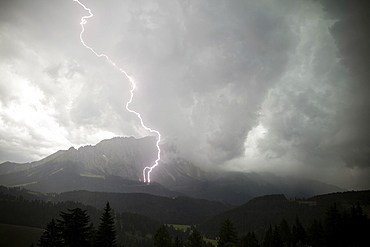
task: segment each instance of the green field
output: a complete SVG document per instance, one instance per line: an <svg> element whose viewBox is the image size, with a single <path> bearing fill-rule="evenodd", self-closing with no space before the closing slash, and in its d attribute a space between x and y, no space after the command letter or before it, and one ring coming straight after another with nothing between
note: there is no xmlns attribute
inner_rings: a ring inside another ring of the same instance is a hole
<svg viewBox="0 0 370 247"><path fill-rule="evenodd" d="M208 243L210 243L214 246L217 246L217 240L204 238L203 240Z"/></svg>
<svg viewBox="0 0 370 247"><path fill-rule="evenodd" d="M172 226L173 227L177 230L181 230L185 232L189 227L190 229L190 225L180 225L172 224L168 224L168 226Z"/></svg>
<svg viewBox="0 0 370 247"><path fill-rule="evenodd" d="M36 246L39 238L42 234L44 231L44 229L30 227L13 225L4 224L0 223L0 246L15 247L30 247L32 243Z"/></svg>
<svg viewBox="0 0 370 247"><path fill-rule="evenodd" d="M181 225L171 224L167 224L167 226L171 226L175 228L177 230L181 230L185 232L189 227L190 229L190 225ZM210 243L214 246L217 246L217 240L210 239L204 238L203 240L206 242Z"/></svg>

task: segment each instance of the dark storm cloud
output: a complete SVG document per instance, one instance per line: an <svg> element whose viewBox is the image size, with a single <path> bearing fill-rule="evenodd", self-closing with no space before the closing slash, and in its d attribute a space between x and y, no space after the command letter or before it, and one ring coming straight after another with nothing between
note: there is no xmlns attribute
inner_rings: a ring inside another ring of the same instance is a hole
<svg viewBox="0 0 370 247"><path fill-rule="evenodd" d="M160 127L165 136L175 136L187 155L202 153L206 155L204 162L220 165L224 162L243 155L245 138L250 130L257 125L257 113L268 90L282 74L288 59L288 51L295 48L297 38L291 30L286 15L263 4L259 6L252 2L192 2L173 4L165 2L144 2L135 2L133 9L137 11L127 18L129 26L135 29L124 31L123 40L119 45L120 57L124 57L128 60L140 64L139 70L145 71L144 76L138 71L140 83L145 85L145 94L137 93L138 102L146 102L152 106L141 109L152 125ZM168 101L178 105L178 107L168 107Z"/></svg>
<svg viewBox="0 0 370 247"><path fill-rule="evenodd" d="M338 120L342 123L338 131L336 147L342 155L348 166L352 167L356 166L361 167L370 167L370 132L368 131L370 118L370 82L369 84L370 72L369 68L370 60L370 33L368 29L368 23L370 23L370 1L339 1L322 1L324 9L330 18L336 20L335 24L329 29L334 38L340 54L341 63L349 69L351 80L348 86L349 103L343 110Z"/></svg>
<svg viewBox="0 0 370 247"><path fill-rule="evenodd" d="M131 108L141 113L147 125L160 131L167 145L176 145L178 154L205 168L253 171L269 171L285 174L298 174L343 186L363 188L368 186L363 174L368 174L370 133L366 131L369 114L368 80L369 38L365 23L370 18L366 14L367 1L315 1L272 0L262 1L201 1L144 0L140 1L90 1L86 3L95 13L85 26L84 41L99 53L104 53L136 80L137 86ZM94 144L103 139L119 135L140 137L149 134L139 126L138 120L124 108L129 96L130 85L126 78L104 60L97 57L81 45L79 38L81 16L89 14L73 1L38 1L1 1L0 12L0 88L1 160L14 159L19 152L19 161L36 159L72 145Z"/></svg>

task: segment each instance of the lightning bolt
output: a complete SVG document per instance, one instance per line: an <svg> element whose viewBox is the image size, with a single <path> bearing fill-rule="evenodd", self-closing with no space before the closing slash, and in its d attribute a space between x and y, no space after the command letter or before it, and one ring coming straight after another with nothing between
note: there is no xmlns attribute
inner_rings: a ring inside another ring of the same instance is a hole
<svg viewBox="0 0 370 247"><path fill-rule="evenodd" d="M128 112L135 114L140 121L141 126L146 130L152 133L156 134L157 138L156 144L157 152L157 158L152 166L146 166L143 170L143 178L144 182L150 183L150 174L153 169L158 165L161 158L161 150L159 146L161 139L161 135L159 131L150 128L145 125L140 113L130 109L129 105L132 103L134 95L134 91L136 87L136 84L132 77L128 75L128 73L121 68L116 65L107 55L102 53L100 54L98 53L84 42L83 35L85 31L85 24L87 23L87 19L92 18L93 14L90 8L87 7L78 0L72 0L76 2L87 11L88 11L89 15L82 17L80 23L81 27L81 31L79 37L80 37L80 41L84 47L88 49L95 55L100 58L104 58L115 68L125 75L125 76L129 81L131 85L130 94L130 98L126 104L126 108Z"/></svg>

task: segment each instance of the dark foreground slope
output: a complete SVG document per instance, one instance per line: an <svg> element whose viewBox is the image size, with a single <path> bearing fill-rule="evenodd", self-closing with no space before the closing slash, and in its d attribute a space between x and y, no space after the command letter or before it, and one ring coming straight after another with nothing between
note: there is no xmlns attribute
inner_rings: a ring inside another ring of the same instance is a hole
<svg viewBox="0 0 370 247"><path fill-rule="evenodd" d="M38 240L44 231L44 229L31 227L14 225L4 224L0 223L0 246L8 246L27 247L31 246L32 243L37 243Z"/></svg>
<svg viewBox="0 0 370 247"><path fill-rule="evenodd" d="M12 194L7 194L3 187L0 193L0 223L3 230L7 232L7 238L3 246L31 246L32 242L36 244L35 239L26 237L30 232L39 234L41 231L33 228L45 228L47 224L53 219L60 219L60 212L67 212L68 209L80 208L86 210L94 226L98 226L100 222L100 217L103 211L90 206L75 202L62 202L56 203L46 202L39 200L27 200L20 196L14 196L14 189L8 189ZM126 246L152 246L152 236L163 222L157 221L145 216L126 212L122 213L114 211L117 235L117 242ZM12 245L12 243L18 243L17 238L29 239L30 242L22 242L21 245Z"/></svg>
<svg viewBox="0 0 370 247"><path fill-rule="evenodd" d="M347 209L358 203L369 216L370 214L370 190L366 191L358 191L335 193L317 196L304 200L289 200L283 195L269 195L256 198L243 205L224 212L213 217L199 225L199 229L205 233L208 237L216 237L221 224L225 219L230 219L238 230L241 235L245 234L250 231L263 232L271 225L276 225L280 223L282 219L286 219L289 225L292 225L298 216L303 226L307 226L312 224L313 219L322 220L324 217L328 208L334 204L340 209Z"/></svg>

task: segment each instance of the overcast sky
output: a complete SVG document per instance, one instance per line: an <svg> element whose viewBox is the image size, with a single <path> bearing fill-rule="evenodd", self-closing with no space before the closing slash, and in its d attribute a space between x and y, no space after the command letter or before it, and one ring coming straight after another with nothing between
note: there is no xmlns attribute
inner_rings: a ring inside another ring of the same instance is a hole
<svg viewBox="0 0 370 247"><path fill-rule="evenodd" d="M370 189L370 82L369 1L247 0L230 1L222 0L113 0L109 1L81 0L93 11L94 17L88 20L83 40L99 53L104 53L132 76L137 84L132 108L141 113L147 125L160 131L165 142L176 145L179 154L206 169L210 168L260 172L267 171L279 174L304 176L350 189ZM40 159L60 149L96 143L104 139L120 136L142 137L149 134L142 129L137 118L126 111L125 104L129 98L130 83L117 69L82 46L79 39L81 17L89 14L73 0L1 0L0 5L0 161L28 162Z"/></svg>

